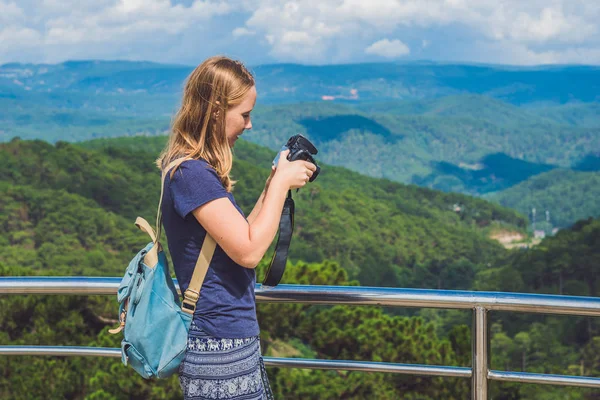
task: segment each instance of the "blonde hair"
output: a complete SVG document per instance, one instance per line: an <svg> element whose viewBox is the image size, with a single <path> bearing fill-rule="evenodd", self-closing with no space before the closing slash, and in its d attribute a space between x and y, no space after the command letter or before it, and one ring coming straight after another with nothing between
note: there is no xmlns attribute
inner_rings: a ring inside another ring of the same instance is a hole
<svg viewBox="0 0 600 400"><path fill-rule="evenodd" d="M181 157L206 160L216 171L223 185L227 191L231 191L235 182L231 179L230 174L233 163L233 154L228 142L225 132L225 114L228 109L241 103L242 99L255 84L254 77L241 62L222 56L216 56L207 59L195 69L187 78L183 94L181 106L176 114L172 123L170 136L167 144L156 163L161 170L174 160ZM170 172L172 177L179 165Z"/></svg>

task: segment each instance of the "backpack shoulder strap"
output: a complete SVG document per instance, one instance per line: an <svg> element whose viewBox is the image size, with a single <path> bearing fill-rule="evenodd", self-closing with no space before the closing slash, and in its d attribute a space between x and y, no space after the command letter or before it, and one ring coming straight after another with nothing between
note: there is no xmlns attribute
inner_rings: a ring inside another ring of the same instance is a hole
<svg viewBox="0 0 600 400"><path fill-rule="evenodd" d="M198 301L202 285L205 278L216 247L216 243L213 237L207 232L189 285L187 289L184 293L184 298L182 304L182 310L189 314L193 314L195 310L197 301Z"/></svg>
<svg viewBox="0 0 600 400"><path fill-rule="evenodd" d="M162 248L160 241L162 226L162 216L161 209L164 193L164 187L166 175L172 168L191 158L187 157L183 157L175 160L168 164L166 168L162 170L161 177L161 190L156 219L156 233L152 228L147 222L147 221L140 217L137 218L135 224L141 230L149 234L154 245L144 257L144 262L148 267L153 268L158 262L158 253Z"/></svg>
<svg viewBox="0 0 600 400"><path fill-rule="evenodd" d="M189 157L181 157L170 162L161 172L161 192L156 217L156 237L154 241L155 243L161 240L160 239L162 228L162 215L161 208L164 195L164 191L165 179L168 172L173 168L188 160L193 159Z"/></svg>

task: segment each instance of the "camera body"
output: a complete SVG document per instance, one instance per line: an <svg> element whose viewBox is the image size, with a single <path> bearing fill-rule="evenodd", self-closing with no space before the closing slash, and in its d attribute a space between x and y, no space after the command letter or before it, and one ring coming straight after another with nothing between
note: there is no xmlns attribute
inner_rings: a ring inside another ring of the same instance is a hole
<svg viewBox="0 0 600 400"><path fill-rule="evenodd" d="M304 160L310 162L316 166L316 170L308 182L313 182L317 177L320 171L320 168L312 156L318 153L318 151L316 147L306 138L300 134L297 134L289 138L288 142L282 147L273 161L273 165L276 166L278 162L281 152L289 149L290 151L287 156L288 161Z"/></svg>
<svg viewBox="0 0 600 400"><path fill-rule="evenodd" d="M284 203L279 225L279 234L275 250L270 264L267 270L263 283L264 288L274 287L278 285L285 271L289 248L294 228L294 221L295 205L292 196L292 191L288 189L288 193ZM307 139L301 135L297 134L289 138L288 142L283 146L273 161L273 166L277 166L281 152L290 149L287 158L290 162L298 160L308 161L316 166L316 170L308 181L313 182L320 172L320 168L316 163L313 157L318 152L315 146Z"/></svg>

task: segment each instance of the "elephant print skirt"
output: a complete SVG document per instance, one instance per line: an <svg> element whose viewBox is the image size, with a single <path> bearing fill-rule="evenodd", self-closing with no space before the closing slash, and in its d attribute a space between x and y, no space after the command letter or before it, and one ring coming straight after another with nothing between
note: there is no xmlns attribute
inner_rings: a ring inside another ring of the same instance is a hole
<svg viewBox="0 0 600 400"><path fill-rule="evenodd" d="M260 351L260 344L258 336L240 339L215 338L207 335L192 324L188 338L188 345L185 358L179 369L179 378L185 400L211 400L215 399L254 400L272 400L273 396L271 391Z"/></svg>

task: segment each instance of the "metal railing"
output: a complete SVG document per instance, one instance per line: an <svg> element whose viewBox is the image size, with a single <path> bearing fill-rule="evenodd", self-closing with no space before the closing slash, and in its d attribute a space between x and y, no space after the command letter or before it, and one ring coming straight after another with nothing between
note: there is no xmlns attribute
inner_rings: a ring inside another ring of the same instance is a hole
<svg viewBox="0 0 600 400"><path fill-rule="evenodd" d="M582 316L600 316L600 298L532 294L388 288L329 286L281 285L269 289L256 285L256 298L258 302L279 303L296 303L330 305L374 305L396 307L408 307L473 310L472 343L472 367L439 366L360 361L307 359L295 358L265 358L266 366L395 373L432 376L472 378L472 400L488 399L488 380L600 388L600 378L490 370L488 311L505 311ZM58 277L0 277L0 295L36 294L115 295L121 278ZM120 357L120 349L58 346L0 346L0 355L102 356L109 357Z"/></svg>

